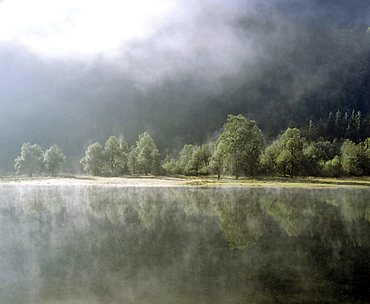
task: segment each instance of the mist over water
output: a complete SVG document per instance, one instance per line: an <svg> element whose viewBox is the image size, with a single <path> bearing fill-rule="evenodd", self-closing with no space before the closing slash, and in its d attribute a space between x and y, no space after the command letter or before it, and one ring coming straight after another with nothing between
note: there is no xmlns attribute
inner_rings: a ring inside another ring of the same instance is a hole
<svg viewBox="0 0 370 304"><path fill-rule="evenodd" d="M370 231L369 189L333 190L215 188L136 188L73 186L16 186L6 185L0 188L0 301L5 304L40 303L217 303L364 303L370 301L369 278L370 244L368 236Z"/></svg>

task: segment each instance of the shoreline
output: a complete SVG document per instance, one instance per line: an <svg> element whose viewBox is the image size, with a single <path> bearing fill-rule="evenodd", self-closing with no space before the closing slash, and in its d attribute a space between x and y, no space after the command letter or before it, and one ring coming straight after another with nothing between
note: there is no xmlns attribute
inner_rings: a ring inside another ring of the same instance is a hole
<svg viewBox="0 0 370 304"><path fill-rule="evenodd" d="M210 177L188 177L148 176L101 177L89 176L77 176L40 177L12 176L4 177L0 177L0 186L8 185L37 186L101 186L124 187L218 187L237 187L260 188L322 188L326 189L345 188L361 188L365 189L370 188L370 177L354 178L328 178L306 177L287 178L275 177L269 177L249 179L241 179L237 180L230 178L219 179Z"/></svg>

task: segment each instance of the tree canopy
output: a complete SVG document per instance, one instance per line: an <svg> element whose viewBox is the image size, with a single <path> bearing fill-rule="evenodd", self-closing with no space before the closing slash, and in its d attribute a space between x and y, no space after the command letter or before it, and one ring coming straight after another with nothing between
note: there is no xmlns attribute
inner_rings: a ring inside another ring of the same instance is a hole
<svg viewBox="0 0 370 304"><path fill-rule="evenodd" d="M83 169L87 172L93 175L102 175L107 171L105 159L104 150L101 144L97 142L88 146L85 155L81 160L80 162L82 166Z"/></svg>
<svg viewBox="0 0 370 304"><path fill-rule="evenodd" d="M216 150L218 151L219 157L223 160L223 164L227 166L227 168L236 178L243 174L248 176L252 176L256 174L258 169L258 162L263 146L263 136L255 121L249 119L240 114L238 115L229 115L225 124L224 123L223 131L217 140L216 145Z"/></svg>
<svg viewBox="0 0 370 304"><path fill-rule="evenodd" d="M104 154L107 161L108 162L109 172L111 176L117 176L122 174L127 171L128 156L129 152L128 143L123 139L119 139L115 136L111 136L106 140L104 148Z"/></svg>
<svg viewBox="0 0 370 304"><path fill-rule="evenodd" d="M160 154L158 149L155 144L153 139L151 137L148 132L143 132L145 133L140 134L136 143L137 159L137 166L139 173L143 173L146 175L150 173L155 175L159 170L159 162Z"/></svg>
<svg viewBox="0 0 370 304"><path fill-rule="evenodd" d="M223 175L233 175L237 178L241 176L248 177L259 175L308 176L328 176L332 177L370 175L370 137L361 139L363 129L368 127L368 121L364 124L359 111L352 111L351 115L342 115L338 110L335 115L331 112L328 117L327 123L320 121L317 125L309 119L307 128L302 129L294 128L288 128L274 141L264 148L264 137L256 122L241 115L229 115L225 123L216 136L209 142L205 144L186 144L177 151L166 151L166 155L163 159L153 139L148 132L141 133L135 143L129 149L128 143L121 137L111 136L105 141L104 146L97 142L88 146L84 156L80 161L82 168L87 174L109 176L121 176L127 174L168 174L193 175L193 176L214 174L219 178ZM21 148L21 153L15 160L15 167L17 174L27 174L31 176L37 174L47 174L54 175L61 171L63 162L66 158L58 146L53 145L44 152L38 144L24 143ZM350 134L358 140L353 140L343 137L330 140L327 136L337 136L334 134Z"/></svg>
<svg viewBox="0 0 370 304"><path fill-rule="evenodd" d="M53 176L61 170L61 168L62 164L65 159L65 157L60 148L56 145L52 145L50 148L45 151L43 159L45 167L46 172L52 175Z"/></svg>
<svg viewBox="0 0 370 304"><path fill-rule="evenodd" d="M44 157L43 156L43 151L38 144L23 143L21 147L21 152L19 156L15 160L15 168L18 175L24 173L32 177L34 174L38 174L42 173L44 164L43 161Z"/></svg>

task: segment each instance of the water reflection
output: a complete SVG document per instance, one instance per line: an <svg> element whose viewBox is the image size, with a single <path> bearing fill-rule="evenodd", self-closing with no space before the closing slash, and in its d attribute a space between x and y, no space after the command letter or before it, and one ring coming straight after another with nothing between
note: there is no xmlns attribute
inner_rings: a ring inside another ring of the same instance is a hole
<svg viewBox="0 0 370 304"><path fill-rule="evenodd" d="M370 214L369 189L345 190L257 189L235 188L225 189L175 188L133 188L58 186L26 187L2 186L0 193L0 303L6 303L171 303L362 303L370 301L369 279L370 269Z"/></svg>

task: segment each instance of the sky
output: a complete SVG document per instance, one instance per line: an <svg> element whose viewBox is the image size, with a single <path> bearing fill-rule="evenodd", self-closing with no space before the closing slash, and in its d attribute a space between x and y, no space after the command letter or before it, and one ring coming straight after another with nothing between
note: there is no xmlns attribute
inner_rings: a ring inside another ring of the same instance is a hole
<svg viewBox="0 0 370 304"><path fill-rule="evenodd" d="M149 36L161 20L174 10L174 4L166 0L157 0L147 1L143 0L129 1L106 0L102 1L76 0L6 0L1 4L0 19L0 41L17 46L24 47L31 51L44 56L55 57L104 55L111 56L127 43L136 39L143 39Z"/></svg>
<svg viewBox="0 0 370 304"><path fill-rule="evenodd" d="M104 0L65 0L3 0L0 5L0 46L25 51L45 61L59 61L80 62L84 64L94 64L98 61L118 68L123 72L128 73L139 82L148 83L156 83L181 71L202 74L202 70L209 69L216 80L223 76L238 73L241 65L247 58L246 53L259 52L258 48L254 45L253 37L247 40L235 25L238 18L245 14L251 14L255 9L250 0L243 1L235 0L224 1L218 0L197 1L193 0L138 0L134 1Z"/></svg>
<svg viewBox="0 0 370 304"><path fill-rule="evenodd" d="M190 73L199 79L203 86L205 81L216 87L227 77L238 76L246 67L251 69L259 61L271 60L271 50L280 43L288 48L305 22L333 22L337 26L342 26L341 21L347 25L351 22L360 24L369 19L369 9L364 0L353 0L350 5L343 5L343 0L337 1L330 0L320 1L286 0L282 1L268 0L261 1L253 0L186 0L103 0L2 0L0 4L0 45L18 52L23 51L43 61L77 63L93 65L102 63L107 66L113 67L141 84L154 84L182 73Z"/></svg>

